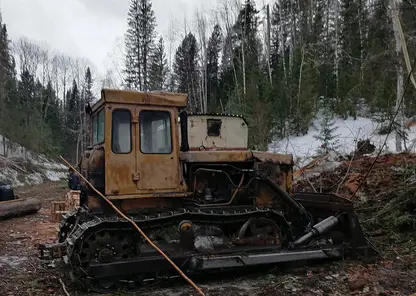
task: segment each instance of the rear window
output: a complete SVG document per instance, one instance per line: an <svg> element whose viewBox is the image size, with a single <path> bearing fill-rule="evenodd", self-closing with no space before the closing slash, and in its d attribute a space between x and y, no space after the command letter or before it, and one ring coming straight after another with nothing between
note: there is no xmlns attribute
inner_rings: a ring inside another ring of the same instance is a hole
<svg viewBox="0 0 416 296"><path fill-rule="evenodd" d="M207 135L210 137L219 137L221 133L222 120L218 119L207 119Z"/></svg>

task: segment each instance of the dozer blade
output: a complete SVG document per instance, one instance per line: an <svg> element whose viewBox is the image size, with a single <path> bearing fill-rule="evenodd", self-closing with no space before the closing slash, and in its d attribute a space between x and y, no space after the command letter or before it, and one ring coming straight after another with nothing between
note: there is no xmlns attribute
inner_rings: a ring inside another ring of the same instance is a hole
<svg viewBox="0 0 416 296"><path fill-rule="evenodd" d="M370 245L364 235L362 228L355 211L353 203L347 199L333 194L311 193L295 193L293 197L296 200L310 213L314 220L325 219L330 216L334 216L340 213L344 213L341 221L334 230L342 234L348 242L349 253L362 254L366 256L375 251Z"/></svg>

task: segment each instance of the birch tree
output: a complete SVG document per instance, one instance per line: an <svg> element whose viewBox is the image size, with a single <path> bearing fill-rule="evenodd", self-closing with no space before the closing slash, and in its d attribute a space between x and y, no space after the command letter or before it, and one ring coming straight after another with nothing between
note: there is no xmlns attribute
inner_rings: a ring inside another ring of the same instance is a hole
<svg viewBox="0 0 416 296"><path fill-rule="evenodd" d="M396 131L396 152L402 152L403 115L403 107L401 106L403 93L403 72L402 53L402 49L400 37L399 24L397 23L398 17L397 18L398 10L397 0L389 0L390 8L390 13L393 29L396 46L396 58L397 80L396 97L395 112L397 112L396 120L398 127Z"/></svg>

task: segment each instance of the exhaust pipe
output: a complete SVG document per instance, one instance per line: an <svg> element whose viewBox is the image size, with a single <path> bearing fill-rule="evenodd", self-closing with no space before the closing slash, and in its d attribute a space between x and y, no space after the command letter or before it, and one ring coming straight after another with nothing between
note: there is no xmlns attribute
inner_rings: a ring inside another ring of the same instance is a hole
<svg viewBox="0 0 416 296"><path fill-rule="evenodd" d="M185 152L189 151L188 132L188 115L185 109L182 109L179 114L181 130L181 142L180 151Z"/></svg>

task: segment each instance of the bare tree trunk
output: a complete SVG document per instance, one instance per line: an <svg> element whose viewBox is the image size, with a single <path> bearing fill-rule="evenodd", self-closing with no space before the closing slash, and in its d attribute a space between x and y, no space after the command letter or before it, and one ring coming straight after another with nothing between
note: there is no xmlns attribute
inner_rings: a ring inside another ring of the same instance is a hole
<svg viewBox="0 0 416 296"><path fill-rule="evenodd" d="M80 144L80 135L79 130L77 134L76 149L76 164L80 163L79 162L79 152L80 148L79 150Z"/></svg>
<svg viewBox="0 0 416 296"><path fill-rule="evenodd" d="M17 63L20 67L20 75L25 70L29 71L29 73L35 77L40 63L41 57L41 48L38 44L31 41L25 37L21 37L14 45L13 49L17 56Z"/></svg>
<svg viewBox="0 0 416 296"><path fill-rule="evenodd" d="M236 18L232 19L230 14L230 8L229 4L231 4L226 0L222 0L221 5L221 13L222 19L224 23L226 35L224 36L229 36L232 31L232 23L234 23ZM232 68L235 84L235 88L239 90L239 86L238 79L236 69L234 61L234 57L232 47L229 43L227 44L226 45L226 50L229 51L230 57L230 64ZM241 4L240 2L236 1L235 2L235 10L239 11ZM238 97L238 101L240 104L241 100L240 96L238 96Z"/></svg>
<svg viewBox="0 0 416 296"><path fill-rule="evenodd" d="M279 35L280 35L278 39L283 40L281 45L282 51L282 62L285 81L286 87L288 84L288 78L286 62L285 55L285 49L286 43L283 39L284 33L282 24L280 24ZM279 8L279 14L279 18L282 19L282 10ZM279 0L279 6L280 7L281 7L280 4L281 5Z"/></svg>
<svg viewBox="0 0 416 296"><path fill-rule="evenodd" d="M298 88L297 103L297 110L300 110L300 96L301 92L302 78L302 74L304 62L305 51L304 46L301 51L302 56L301 60L299 76Z"/></svg>
<svg viewBox="0 0 416 296"><path fill-rule="evenodd" d="M364 80L364 62L363 64L364 56L364 50L363 52L364 44L364 40L365 36L364 36L362 20L363 10L363 5L364 5L361 0L359 2L359 11L358 15L359 23L360 45L360 84L362 84Z"/></svg>
<svg viewBox="0 0 416 296"><path fill-rule="evenodd" d="M242 52L242 61L243 79L243 91L244 97L246 94L246 74L245 57L245 43L244 41L246 37L246 27L244 27L243 29L242 27L243 37L243 41L241 42ZM245 9L245 19L247 19L247 9Z"/></svg>
<svg viewBox="0 0 416 296"><path fill-rule="evenodd" d="M338 102L339 96L339 24L338 20L339 16L339 4L337 0L335 0L335 16L334 14L335 22L335 62L334 60L335 67L336 87L336 96Z"/></svg>
<svg viewBox="0 0 416 296"><path fill-rule="evenodd" d="M201 105L201 109L203 113L207 113L208 100L207 77L207 66L208 62L207 51L207 43L206 32L207 28L206 21L205 17L197 10L196 16L197 28L200 42L201 50Z"/></svg>
<svg viewBox="0 0 416 296"><path fill-rule="evenodd" d="M295 18L294 5L295 5L292 0L290 3L291 14L290 12L291 26L291 38L289 54L289 68L290 74L292 73L294 49L295 45L296 35L296 22Z"/></svg>
<svg viewBox="0 0 416 296"><path fill-rule="evenodd" d="M271 33L270 14L270 8L268 3L266 7L267 19L267 58L269 77L270 83L272 86L272 81L271 64L270 60L271 52Z"/></svg>
<svg viewBox="0 0 416 296"><path fill-rule="evenodd" d="M60 76L62 87L62 92L63 92L62 96L64 104L65 107L66 105L66 95L68 80L69 76L68 73L70 65L70 58L66 56L61 54L58 58L59 62Z"/></svg>
<svg viewBox="0 0 416 296"><path fill-rule="evenodd" d="M402 132L403 122L403 116L401 108L401 100L403 92L403 67L401 57L402 53L402 49L400 37L399 26L397 23L397 15L398 11L397 4L396 0L390 0L391 12L391 17L396 45L396 57L397 79L397 88L395 110L397 113L397 121L400 125L400 129ZM402 139L400 133L396 131L396 152L402 152Z"/></svg>

